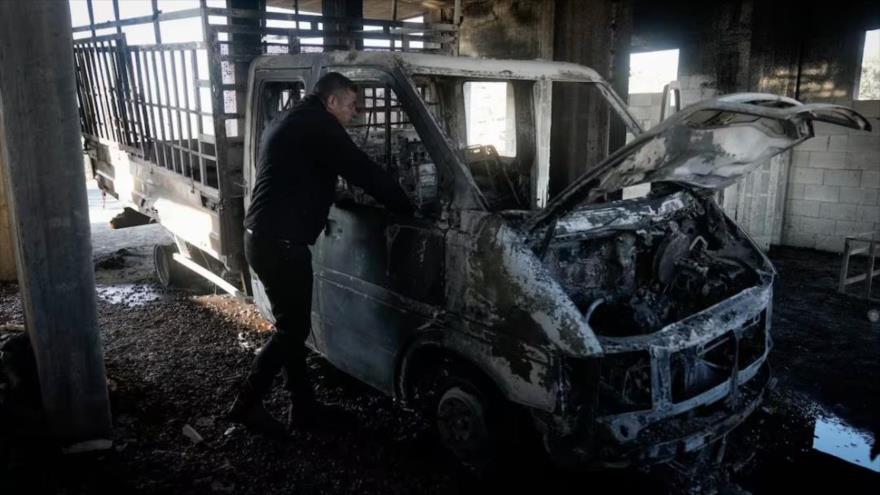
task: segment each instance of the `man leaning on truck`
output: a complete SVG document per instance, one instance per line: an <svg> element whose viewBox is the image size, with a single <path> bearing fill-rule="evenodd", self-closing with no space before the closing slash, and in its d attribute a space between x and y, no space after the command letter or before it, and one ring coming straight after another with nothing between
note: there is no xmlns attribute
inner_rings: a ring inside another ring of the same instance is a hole
<svg viewBox="0 0 880 495"><path fill-rule="evenodd" d="M306 375L306 354L305 341L310 331L313 274L310 249L325 225L339 176L359 187L396 213L411 214L414 207L396 181L355 145L344 128L357 114L357 88L351 80L336 72L330 72L320 78L311 94L292 110L269 125L260 141L255 185L244 223L245 229L244 242L246 259L265 287L275 321L275 332L256 356L227 417L232 421L242 423L252 430L264 433L285 433L285 427L263 408L263 399L278 372L284 370L286 388L290 394L289 428L308 426L321 416L325 406L317 403Z"/></svg>

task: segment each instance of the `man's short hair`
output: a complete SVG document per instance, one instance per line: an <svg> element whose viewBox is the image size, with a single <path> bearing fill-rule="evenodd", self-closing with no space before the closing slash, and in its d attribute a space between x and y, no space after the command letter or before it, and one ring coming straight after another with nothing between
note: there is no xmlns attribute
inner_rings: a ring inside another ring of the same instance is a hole
<svg viewBox="0 0 880 495"><path fill-rule="evenodd" d="M357 93L357 87L354 82L338 72L328 72L319 79L314 87L313 92L322 102L326 103L330 95L337 94L345 90Z"/></svg>

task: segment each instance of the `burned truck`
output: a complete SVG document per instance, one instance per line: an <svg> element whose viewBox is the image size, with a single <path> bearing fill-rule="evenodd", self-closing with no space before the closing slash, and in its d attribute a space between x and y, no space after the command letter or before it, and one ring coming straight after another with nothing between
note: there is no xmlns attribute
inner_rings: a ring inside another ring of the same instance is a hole
<svg viewBox="0 0 880 495"><path fill-rule="evenodd" d="M261 134L268 124L298 103L325 72L338 71L358 83L361 115L349 130L354 141L398 180L417 207L416 215L403 217L392 214L355 186L340 180L326 227L312 248L315 275L310 346L339 369L431 417L444 444L466 464L479 467L498 455L525 420L554 459L567 464L615 466L664 462L716 443L746 418L760 402L767 382L774 269L752 240L716 205L714 194L766 160L811 137L813 120L866 130L869 123L850 109L829 105L804 105L792 99L761 94L734 94L684 108L651 130L643 131L618 96L595 71L575 64L476 59L425 54L353 51L259 56L250 66L242 144L242 211L247 209ZM552 153L552 112L567 109L551 102L559 87L583 89L600 110L628 130L629 143L582 167L585 173L548 200L548 170L560 162ZM176 260L214 257L180 234L194 234L152 206L168 200L134 178L136 196L128 204L168 225L180 240ZM260 280L251 274L238 289L249 294L267 318L272 318ZM103 184L125 177L125 170L103 159ZM622 191L637 184L651 184L648 194L623 200ZM197 265L207 272L225 260L215 258Z"/></svg>
<svg viewBox="0 0 880 495"><path fill-rule="evenodd" d="M396 217L351 185L340 182L326 228L314 246L315 282L311 346L338 368L433 417L443 442L466 463L477 464L492 456L512 432L506 430L515 411L524 412L553 457L580 465L663 462L720 440L758 405L768 378L773 267L748 236L717 205L712 194L771 157L812 136L812 120L865 129L868 121L847 108L825 105L803 105L794 100L762 94L731 95L686 108L644 133L605 81L589 68L570 64L469 59L420 54L352 52L261 57L252 66L245 150L245 183L252 184L260 134L267 124L295 103L324 72L339 71L359 84L364 112L350 132L354 141L397 177L419 209L413 218ZM630 130L632 141L597 164L543 206L547 182L540 179L550 165L549 100L557 83L584 85ZM644 182L652 185L645 197L621 200L620 190ZM270 315L258 278L252 279L256 303ZM495 121L497 136L473 128Z"/></svg>

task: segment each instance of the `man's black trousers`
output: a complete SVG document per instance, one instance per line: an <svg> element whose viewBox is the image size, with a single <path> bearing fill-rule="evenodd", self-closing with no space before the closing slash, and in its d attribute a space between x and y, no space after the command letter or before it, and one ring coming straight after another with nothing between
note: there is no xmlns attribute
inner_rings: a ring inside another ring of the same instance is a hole
<svg viewBox="0 0 880 495"><path fill-rule="evenodd" d="M275 376L283 369L286 376L285 386L292 394L292 399L298 402L312 400L312 389L306 377L306 351L304 343L310 332L313 275L310 250L307 245L295 244L287 240L262 236L258 233L247 230L244 237L245 257L264 286L275 321L276 330L254 359L246 384L249 392L256 397L263 397L271 388Z"/></svg>

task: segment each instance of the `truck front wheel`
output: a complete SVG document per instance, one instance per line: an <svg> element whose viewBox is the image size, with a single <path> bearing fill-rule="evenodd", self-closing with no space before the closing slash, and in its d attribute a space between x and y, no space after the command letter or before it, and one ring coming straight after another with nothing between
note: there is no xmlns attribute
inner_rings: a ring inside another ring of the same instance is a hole
<svg viewBox="0 0 880 495"><path fill-rule="evenodd" d="M442 395L437 404L436 423L439 436L444 445L450 450L465 464L473 468L480 468L495 455L493 441L487 416L489 405L485 397L472 384L462 383L448 387Z"/></svg>

